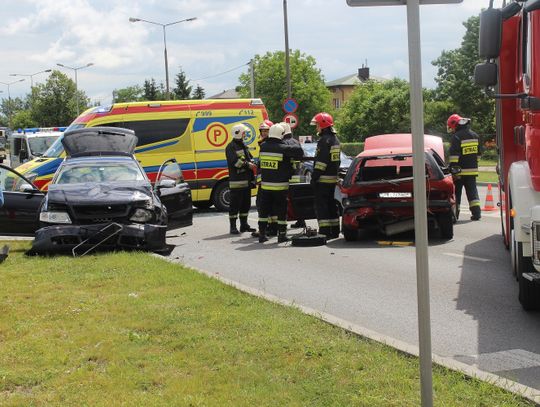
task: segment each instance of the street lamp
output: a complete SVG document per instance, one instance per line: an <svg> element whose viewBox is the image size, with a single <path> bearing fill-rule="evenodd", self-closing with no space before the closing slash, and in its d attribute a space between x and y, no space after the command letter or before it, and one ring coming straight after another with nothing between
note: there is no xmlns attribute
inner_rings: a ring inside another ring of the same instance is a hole
<svg viewBox="0 0 540 407"><path fill-rule="evenodd" d="M31 74L22 74L14 73L9 75L12 76L19 76L30 77L31 83L31 90L33 87L33 76L43 73L48 73L52 71L52 69L48 69L46 70L45 70Z"/></svg>
<svg viewBox="0 0 540 407"><path fill-rule="evenodd" d="M73 70L75 74L75 80L76 90L75 94L76 96L76 100L77 116L79 116L79 101L78 88L77 71L94 65L94 63L89 63L85 65L76 68L72 67L59 63L55 65L62 67Z"/></svg>
<svg viewBox="0 0 540 407"><path fill-rule="evenodd" d="M165 24L155 22L137 18L129 17L129 21L133 23L138 22L145 22L151 24L157 25L162 27L163 31L164 45L165 72L166 78L166 99L169 100L169 84L168 63L166 43L166 27L177 24L182 22L186 22L193 21L197 19L197 17L190 18L177 21Z"/></svg>
<svg viewBox="0 0 540 407"><path fill-rule="evenodd" d="M6 85L8 88L8 118L9 126L11 129L11 122L12 110L10 92L10 86L13 84L24 81L25 80L24 78L19 80L18 80L7 83L5 82L0 82L0 84Z"/></svg>

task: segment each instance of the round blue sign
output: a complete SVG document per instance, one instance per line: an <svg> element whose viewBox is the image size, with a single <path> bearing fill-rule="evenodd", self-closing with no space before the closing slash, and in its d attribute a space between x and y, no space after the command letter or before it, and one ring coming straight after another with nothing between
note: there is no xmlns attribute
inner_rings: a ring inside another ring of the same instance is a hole
<svg viewBox="0 0 540 407"><path fill-rule="evenodd" d="M295 99L289 98L291 99L287 99L284 101L283 108L286 113L293 113L297 110L299 106L297 101Z"/></svg>

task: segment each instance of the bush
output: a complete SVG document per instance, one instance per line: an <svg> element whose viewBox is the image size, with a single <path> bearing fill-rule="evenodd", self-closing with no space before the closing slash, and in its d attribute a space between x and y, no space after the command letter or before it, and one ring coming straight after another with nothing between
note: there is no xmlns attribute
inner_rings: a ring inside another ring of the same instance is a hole
<svg viewBox="0 0 540 407"><path fill-rule="evenodd" d="M481 158L484 160L496 161L498 158L498 153L496 149L497 148L488 148L483 151Z"/></svg>
<svg viewBox="0 0 540 407"><path fill-rule="evenodd" d="M356 157L359 153L363 151L364 147L364 143L362 142L358 142L354 143L341 143L341 148L343 152L347 155L352 157Z"/></svg>

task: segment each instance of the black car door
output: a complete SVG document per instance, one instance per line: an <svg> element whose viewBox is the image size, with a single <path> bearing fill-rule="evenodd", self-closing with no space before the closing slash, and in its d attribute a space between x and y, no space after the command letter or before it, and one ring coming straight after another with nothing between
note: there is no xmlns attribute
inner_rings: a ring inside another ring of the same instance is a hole
<svg viewBox="0 0 540 407"><path fill-rule="evenodd" d="M3 197L0 201L0 235L32 236L39 227L39 209L45 193L40 191L28 180L23 176L11 168L0 164L0 193Z"/></svg>
<svg viewBox="0 0 540 407"><path fill-rule="evenodd" d="M158 173L155 184L156 191L162 203L166 207L169 217L175 221L174 226L178 227L191 225L193 212L191 192L189 185L185 181L180 166L175 159L171 159L163 163Z"/></svg>

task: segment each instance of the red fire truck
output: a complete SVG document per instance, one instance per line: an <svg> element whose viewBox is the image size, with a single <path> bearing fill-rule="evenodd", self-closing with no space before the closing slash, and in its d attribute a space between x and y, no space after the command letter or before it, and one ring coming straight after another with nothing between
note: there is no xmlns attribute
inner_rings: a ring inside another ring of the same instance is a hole
<svg viewBox="0 0 540 407"><path fill-rule="evenodd" d="M475 72L475 80L478 85L491 89L496 99L497 143L499 154L498 167L502 232L506 247L510 250L513 270L519 283L519 300L525 310L540 310L540 0L504 0L502 9L493 8L493 0L490 0L489 8L481 13L479 50L481 57L486 58L486 62L477 66Z"/></svg>

